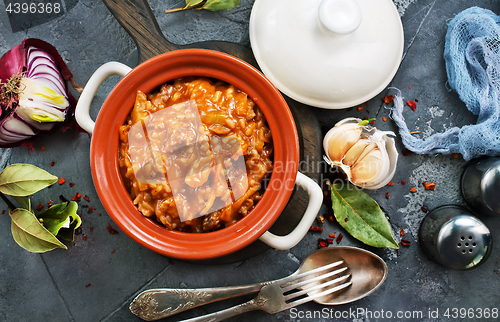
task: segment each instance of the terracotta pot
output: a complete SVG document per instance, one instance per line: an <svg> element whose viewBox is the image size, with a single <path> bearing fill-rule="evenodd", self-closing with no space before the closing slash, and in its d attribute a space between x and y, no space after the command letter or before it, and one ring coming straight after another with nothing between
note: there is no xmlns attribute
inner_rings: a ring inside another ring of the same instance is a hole
<svg viewBox="0 0 500 322"><path fill-rule="evenodd" d="M166 53L151 59L132 69L120 63L110 62L100 67L89 80L79 100L76 110L76 119L80 126L92 134L90 157L93 180L98 194L103 205L111 218L132 239L146 247L166 256L183 259L196 260L215 258L232 253L248 245L259 238L274 248L283 249L291 248L301 240L314 220L321 206L322 192L317 184L302 174L298 174L299 150L298 137L293 118L284 99L276 88L258 71L248 64L232 56L214 51L199 49L185 49ZM245 217L230 226L217 231L199 234L170 231L163 226L142 215L134 204L125 187L119 171L118 158L119 141L118 128L123 125L133 106L137 91L148 93L165 83L174 79L186 76L195 76L215 78L233 85L248 94L264 113L273 137L275 169L272 174L267 188L261 199ZM275 236L267 231L279 216L290 198L295 183L301 185L309 192L310 198L309 205L299 225L287 236ZM89 110L92 99L101 83L111 75L119 75L123 77L111 92L102 106L95 124L89 116ZM277 164L285 166L278 169Z"/></svg>

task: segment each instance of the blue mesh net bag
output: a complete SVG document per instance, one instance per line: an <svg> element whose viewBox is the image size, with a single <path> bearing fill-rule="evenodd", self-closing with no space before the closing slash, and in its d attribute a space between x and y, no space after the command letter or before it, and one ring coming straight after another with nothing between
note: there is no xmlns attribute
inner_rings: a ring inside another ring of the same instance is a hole
<svg viewBox="0 0 500 322"><path fill-rule="evenodd" d="M452 128L442 133L435 134L425 140L419 139L411 135L403 116L403 100L400 92L397 88L391 115L400 130L400 134L405 147L416 153L423 154L441 154L461 153L466 161L483 155L494 156L500 155L500 108L499 104L500 86L500 18L491 11L477 7L473 7L463 11L450 21L446 35L444 55L449 86L456 91L470 112L478 116L477 124Z"/></svg>

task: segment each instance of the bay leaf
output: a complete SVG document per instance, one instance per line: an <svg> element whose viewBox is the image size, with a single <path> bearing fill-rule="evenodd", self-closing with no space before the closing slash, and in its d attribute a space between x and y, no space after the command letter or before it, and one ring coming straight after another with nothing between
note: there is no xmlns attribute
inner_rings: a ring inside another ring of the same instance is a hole
<svg viewBox="0 0 500 322"><path fill-rule="evenodd" d="M34 214L25 209L19 208L9 212L9 214L12 220L11 229L14 240L23 248L31 252L40 253L52 250L56 248L62 248L67 249L67 247L63 244L41 224Z"/></svg>
<svg viewBox="0 0 500 322"><path fill-rule="evenodd" d="M76 213L78 209L78 205L75 201L71 201L54 205L37 215L38 219L43 219L43 226L51 233L55 236L58 236L59 232L63 229L71 229L73 230L79 227L81 223L81 219ZM64 237L67 237L69 232L65 232ZM70 241L74 241L72 237Z"/></svg>
<svg viewBox="0 0 500 322"><path fill-rule="evenodd" d="M6 167L0 174L0 192L9 195L19 197L28 196L55 183L58 178L50 174L44 170L29 164L14 164Z"/></svg>
<svg viewBox="0 0 500 322"><path fill-rule="evenodd" d="M392 236L390 224L382 211L376 201L372 199L369 195L348 183L337 183L331 186L332 190L332 206L336 219L345 230L355 238L370 246L377 247L385 247L397 249L400 248Z"/></svg>
<svg viewBox="0 0 500 322"><path fill-rule="evenodd" d="M203 6L202 5L201 9L206 9L212 11L219 11L228 10L233 8L237 5L239 4L240 0L207 0Z"/></svg>
<svg viewBox="0 0 500 322"><path fill-rule="evenodd" d="M31 212L32 212L30 197L31 196L24 196L20 197L16 196L13 196L13 199L23 208Z"/></svg>

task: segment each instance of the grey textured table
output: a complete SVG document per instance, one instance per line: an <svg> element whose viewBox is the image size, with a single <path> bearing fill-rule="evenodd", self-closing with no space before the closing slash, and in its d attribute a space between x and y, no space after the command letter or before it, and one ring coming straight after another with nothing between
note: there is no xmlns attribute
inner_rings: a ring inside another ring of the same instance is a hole
<svg viewBox="0 0 500 322"><path fill-rule="evenodd" d="M491 256L482 266L470 271L459 271L448 269L428 260L417 243L418 226L423 216L422 205L430 209L446 204L463 204L459 191L459 178L465 162L461 157L445 156L400 156L394 184L369 193L387 213L398 242L401 228L412 245L398 250L372 249L353 239L335 223L327 222L323 234L310 233L295 247L287 251L270 250L247 260L225 265L203 265L166 258L140 246L122 232L112 235L105 229L108 223L116 228L100 203L91 179L89 160L90 138L85 134L66 133L37 139L33 153L23 147L1 151L4 163L32 163L66 179L66 184L54 186L34 195L33 205L63 196L70 197L79 192L91 199L79 204L97 208L92 214L79 207L83 222L81 231L74 243L68 243L68 250L55 250L41 255L29 253L18 246L12 239L9 215L0 215L0 321L138 321L127 309L131 299L142 290L159 287L199 288L250 283L282 277L295 271L303 259L316 249L317 238L333 233L343 233L344 237L340 244L358 246L375 252L385 260L389 268L387 280L374 294L353 304L334 307L325 307L311 303L272 316L262 312L253 312L231 319L235 321L329 321L336 314L345 316L338 321L380 321L388 319L375 318L390 311L395 321L461 321L443 316L447 308L500 309L500 256L495 247ZM487 8L500 15L500 2L492 0L395 0L401 15L405 32L405 48L402 64L391 85L401 89L405 99L419 99L416 112L406 109L405 116L409 124L424 137L450 127L474 123L476 119L467 110L456 94L447 90L444 63L442 56L448 19L472 5ZM133 67L138 59L135 45L99 0L64 0L62 13L46 21L34 19L31 27L10 20L5 10L8 0L0 4L0 54L4 53L27 37L41 38L53 44L60 52L75 76L75 80L83 85L100 65L109 61L119 61ZM233 10L220 13L193 11L164 15L162 10L183 5L180 0L151 0L150 4L167 39L180 45L206 40L224 40L249 45L248 22L253 0L244 0ZM377 117L377 127L388 130L397 130L390 119L383 123L382 117L389 114L380 103L385 91L370 101L362 112L355 109L334 111L309 108L321 121L323 130L327 130L337 121L348 116ZM243 301L236 299L186 312L165 320L171 321L203 314ZM92 116L97 116L99 107L119 78L110 78L100 89L92 105ZM500 218L480 217L491 229L495 240L500 230ZM421 186L422 181L437 182L435 191L427 191ZM429 311L439 313L439 318L429 317ZM363 310L371 311L372 316L360 314ZM395 318L398 311L406 314L401 318ZM418 187L415 194L409 191L412 186ZM398 151L404 148L398 143ZM68 182L76 182L72 188ZM2 203L0 209L8 209Z"/></svg>

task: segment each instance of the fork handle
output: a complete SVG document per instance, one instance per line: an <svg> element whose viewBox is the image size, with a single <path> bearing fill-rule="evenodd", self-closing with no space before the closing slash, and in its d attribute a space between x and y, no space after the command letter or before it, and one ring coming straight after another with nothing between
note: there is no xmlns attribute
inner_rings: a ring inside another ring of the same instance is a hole
<svg viewBox="0 0 500 322"><path fill-rule="evenodd" d="M148 321L152 321L164 318L181 312L198 306L226 299L258 292L262 287L270 282L252 284L239 286L193 289L153 289L145 291L138 295L132 302L129 308L132 313L144 320Z"/></svg>
<svg viewBox="0 0 500 322"><path fill-rule="evenodd" d="M256 298L242 304L235 306L219 311L205 315L185 320L179 321L177 322L214 322L221 321L240 314L251 311L256 310L261 310L263 303L259 302L260 297Z"/></svg>

